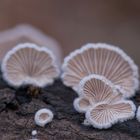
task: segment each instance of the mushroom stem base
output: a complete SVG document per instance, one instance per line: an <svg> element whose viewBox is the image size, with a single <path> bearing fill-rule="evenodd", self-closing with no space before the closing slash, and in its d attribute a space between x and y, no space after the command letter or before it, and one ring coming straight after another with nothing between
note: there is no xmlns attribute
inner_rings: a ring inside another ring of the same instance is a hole
<svg viewBox="0 0 140 140"><path fill-rule="evenodd" d="M36 97L39 93L40 95L41 89L42 88L31 86L29 86L27 92L29 94L32 96Z"/></svg>

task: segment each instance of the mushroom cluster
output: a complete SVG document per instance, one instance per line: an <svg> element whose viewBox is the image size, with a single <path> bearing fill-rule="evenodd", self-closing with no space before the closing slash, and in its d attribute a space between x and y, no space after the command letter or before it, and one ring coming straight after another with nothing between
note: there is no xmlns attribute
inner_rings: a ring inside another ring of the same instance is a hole
<svg viewBox="0 0 140 140"><path fill-rule="evenodd" d="M62 65L63 72L62 76L63 82L66 86L70 86L78 93L78 97L74 101L74 106L77 111L81 113L85 113L85 119L84 123L85 125L89 124L96 128L102 129L103 128L108 128L119 121L121 122L134 117L136 108L132 101L125 99L133 96L139 85L138 74L138 68L130 57L123 51L119 48L108 44L96 43L98 44L88 44L77 50L73 52L68 56L64 60L63 67Z"/></svg>
<svg viewBox="0 0 140 140"><path fill-rule="evenodd" d="M62 78L64 84L71 87L78 93L78 97L74 101L74 107L77 111L81 113L85 113L84 125L91 125L96 128L103 129L111 127L114 123L121 122L133 118L135 115L136 108L133 102L128 99L134 95L136 90L138 90L139 84L139 79L138 68L132 59L122 50L118 47L102 43L95 44L88 44L79 49L76 50L66 57L62 66L63 73L61 78ZM59 68L61 61L61 52L57 43L49 37L43 34L36 29L30 26L26 25L22 25L8 31L0 33L0 46L1 44L0 50L1 52L0 57L1 67L3 75L3 78L8 84L17 88L23 86L29 86L29 93L33 95L38 94L38 89L46 86L53 83L54 79L59 76ZM36 112L34 120L37 125L43 127L53 119L53 113L48 109L44 108ZM140 122L140 106L137 113L137 118ZM17 44L20 42L22 44Z"/></svg>
<svg viewBox="0 0 140 140"><path fill-rule="evenodd" d="M35 119L34 117L35 121L35 123L39 126L43 127L48 123L52 121L53 117L53 112L52 114L51 110L44 108L39 110L38 110L35 115Z"/></svg>

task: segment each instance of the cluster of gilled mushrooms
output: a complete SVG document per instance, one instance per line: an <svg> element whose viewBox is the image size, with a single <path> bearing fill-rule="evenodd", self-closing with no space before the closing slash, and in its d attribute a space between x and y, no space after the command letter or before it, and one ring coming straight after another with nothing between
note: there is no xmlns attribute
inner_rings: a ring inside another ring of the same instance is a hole
<svg viewBox="0 0 140 140"><path fill-rule="evenodd" d="M138 75L138 68L130 57L117 47L111 45L100 43L95 44L88 44L77 50L73 52L68 56L64 59L64 63L62 67L63 71L62 79L63 79L65 85L72 87L78 94L78 98L74 102L74 106L77 111L81 113L85 113L85 118L84 125L91 125L96 128L102 129L111 127L114 123L121 122L133 118L135 115L136 108L133 102L128 99L133 96L138 88L139 84Z"/></svg>
<svg viewBox="0 0 140 140"><path fill-rule="evenodd" d="M81 113L85 113L84 125L91 125L96 128L102 129L111 127L114 123L121 122L133 118L135 115L136 108L133 102L128 99L134 95L139 86L138 73L138 68L130 57L120 49L114 46L100 43L95 44L88 44L77 50L71 53L64 60L62 67L62 79L64 84L71 87L78 93L78 97L74 101L74 107L77 111ZM0 40L0 43L6 46L7 50L5 48L3 54L2 52L0 56L2 59L2 69L3 77L11 86L18 87L25 85L31 85L31 92L33 92L34 87L44 88L47 85L52 84L55 78L59 77L60 73L59 71L60 61L58 61L61 56L58 47L55 43L51 43L50 38L49 39L38 31L36 31L30 27L23 27L18 27L14 30L9 31L10 36L9 39L7 33L0 34L0 38L5 35L4 39ZM48 108L44 108L35 113L35 120L36 124L43 127L53 119L53 113ZM140 109L138 109L137 117L140 121ZM11 48L10 44L13 44L13 46L18 43L21 43ZM47 39L49 41L48 46L47 43ZM19 31L16 34L15 31ZM39 47L41 46L47 46L45 47ZM5 37L7 40L4 41ZM24 43L29 42L31 43Z"/></svg>

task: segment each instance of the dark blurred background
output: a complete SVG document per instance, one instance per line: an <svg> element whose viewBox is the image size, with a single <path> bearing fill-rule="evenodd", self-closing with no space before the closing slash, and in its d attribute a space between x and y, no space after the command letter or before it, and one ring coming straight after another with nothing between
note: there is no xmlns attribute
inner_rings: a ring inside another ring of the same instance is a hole
<svg viewBox="0 0 140 140"><path fill-rule="evenodd" d="M91 42L104 42L112 44L119 46L125 50L135 61L140 67L140 5L140 0L0 0L0 31L9 28L13 27L20 23L27 23L33 25L41 30L47 34L55 38L62 46L63 51L65 56L71 51L77 48L86 43Z"/></svg>

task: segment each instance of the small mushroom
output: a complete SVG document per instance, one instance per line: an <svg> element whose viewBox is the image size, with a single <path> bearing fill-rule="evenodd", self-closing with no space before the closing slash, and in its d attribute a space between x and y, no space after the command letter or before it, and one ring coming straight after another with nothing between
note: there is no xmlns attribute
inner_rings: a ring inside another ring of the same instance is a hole
<svg viewBox="0 0 140 140"><path fill-rule="evenodd" d="M31 140L39 140L35 137L37 137L37 130L33 130L31 134L32 134L32 139L28 139Z"/></svg>
<svg viewBox="0 0 140 140"><path fill-rule="evenodd" d="M43 87L49 84L53 83L54 79L55 78L59 76L59 72L58 68L56 64L55 57L51 52L51 51L46 48L42 47L38 47L37 45L28 43L24 43L26 44L22 44L18 45L7 53L2 62L2 66L3 78L11 85L17 87L19 87L23 85L30 85L36 87ZM31 88L32 92L34 89L35 88Z"/></svg>
<svg viewBox="0 0 140 140"><path fill-rule="evenodd" d="M35 130L32 131L32 136L36 136L37 135L37 131Z"/></svg>
<svg viewBox="0 0 140 140"><path fill-rule="evenodd" d="M122 122L128 120L128 119L132 119L135 115L135 112L136 108L132 101L124 101L126 100L115 103L110 104L106 103L99 103L89 109L86 113L86 120L94 127L99 129L103 129L103 128L105 129L110 127L114 124L118 122Z"/></svg>
<svg viewBox="0 0 140 140"><path fill-rule="evenodd" d="M116 87L123 95L125 97L131 97L135 94L135 90L137 90L139 85L138 74L138 68L131 58L123 51L119 48L111 45L100 43L96 43L98 44L88 44L84 46L80 49L78 49L65 58L64 61L62 68L63 71L62 78L63 81L66 86L74 87L72 88L77 91L80 81L85 77L91 74L96 74L101 75L105 77L113 83Z"/></svg>
<svg viewBox="0 0 140 140"><path fill-rule="evenodd" d="M137 110L136 117L139 122L140 122L140 105Z"/></svg>
<svg viewBox="0 0 140 140"><path fill-rule="evenodd" d="M81 113L85 113L90 106L91 108L91 105L88 99L84 97L79 97L75 99L74 102L74 107L77 111Z"/></svg>
<svg viewBox="0 0 140 140"><path fill-rule="evenodd" d="M45 34L38 29L30 25L26 24L20 24L13 28L0 32L0 53L0 62L1 62L7 52L12 49L12 48L20 43L33 43L38 45L39 46L44 46L51 50L55 55L57 59L57 63L60 67L62 56L61 48L59 44L56 40Z"/></svg>
<svg viewBox="0 0 140 140"><path fill-rule="evenodd" d="M36 112L34 120L35 120L36 125L43 127L47 124L52 121L53 117L53 113L48 109L44 108L42 109L40 109L40 110Z"/></svg>

